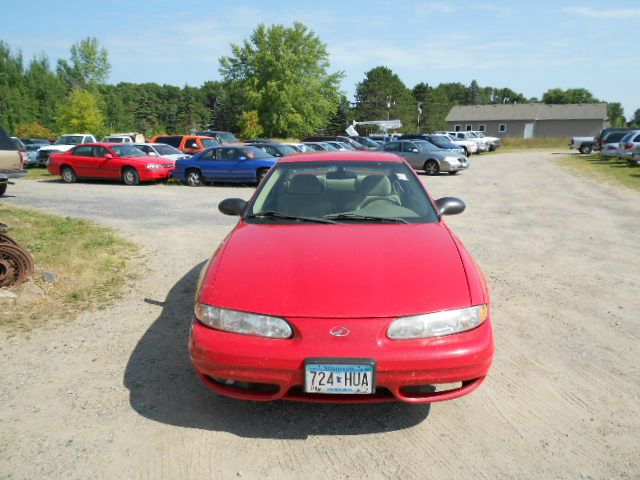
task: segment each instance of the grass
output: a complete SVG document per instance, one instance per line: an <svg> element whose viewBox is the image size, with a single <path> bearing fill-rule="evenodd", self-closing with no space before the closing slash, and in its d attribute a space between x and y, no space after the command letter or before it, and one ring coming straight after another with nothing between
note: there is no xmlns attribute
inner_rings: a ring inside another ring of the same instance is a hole
<svg viewBox="0 0 640 480"><path fill-rule="evenodd" d="M506 137L501 140L502 145L497 152L511 151L527 149L567 149L571 139L564 137L536 137L532 138Z"/></svg>
<svg viewBox="0 0 640 480"><path fill-rule="evenodd" d="M580 174L585 175L596 180L621 185L640 191L640 167L630 166L626 160L605 157L598 153L586 155L571 155L558 158L556 162L560 165Z"/></svg>
<svg viewBox="0 0 640 480"><path fill-rule="evenodd" d="M104 309L123 295L124 287L136 278L132 263L140 262L139 247L117 235L113 230L85 220L56 216L25 208L0 203L0 221L13 227L8 234L16 240L33 255L38 272L53 272L56 277L55 283L45 283L41 274L36 273L34 280L46 293L41 299L25 308L3 307L0 311L0 325L9 329L30 330L47 322L73 318L80 312L93 309Z"/></svg>
<svg viewBox="0 0 640 480"><path fill-rule="evenodd" d="M56 175L52 175L48 173L47 169L42 167L35 168L31 168L27 169L27 174L24 178L33 180L52 179L60 179L60 177Z"/></svg>

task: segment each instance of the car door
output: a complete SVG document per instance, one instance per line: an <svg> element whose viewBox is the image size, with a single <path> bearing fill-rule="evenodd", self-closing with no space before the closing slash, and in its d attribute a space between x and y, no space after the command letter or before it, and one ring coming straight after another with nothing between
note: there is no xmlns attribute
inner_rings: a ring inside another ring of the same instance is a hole
<svg viewBox="0 0 640 480"><path fill-rule="evenodd" d="M401 142L402 151L402 155L405 160L415 169L421 169L424 163L424 159L423 155L418 147L415 143L406 141L408 142Z"/></svg>
<svg viewBox="0 0 640 480"><path fill-rule="evenodd" d="M121 162L117 156L113 154L110 150L103 146L94 146L93 149L94 160L96 168L96 172L95 176L100 178L119 179L121 174ZM112 157L107 158L107 154Z"/></svg>
<svg viewBox="0 0 640 480"><path fill-rule="evenodd" d="M223 155L223 150L229 150L221 147L217 147L209 150L194 159L197 159L197 164L204 176L206 181L223 181L228 179L230 173L231 161L229 161L228 154Z"/></svg>
<svg viewBox="0 0 640 480"><path fill-rule="evenodd" d="M93 147L90 145L79 145L71 150L71 165L78 177L94 177L96 168L95 163L95 158L93 155Z"/></svg>

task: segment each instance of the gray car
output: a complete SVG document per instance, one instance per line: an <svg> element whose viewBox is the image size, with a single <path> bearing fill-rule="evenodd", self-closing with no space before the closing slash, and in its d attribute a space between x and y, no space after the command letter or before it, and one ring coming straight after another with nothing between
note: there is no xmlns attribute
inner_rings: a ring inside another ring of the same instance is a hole
<svg viewBox="0 0 640 480"><path fill-rule="evenodd" d="M461 170L467 169L469 165L467 157L461 154L451 152L447 150L440 149L428 141L414 140L405 140L403 141L396 141L387 143L383 148L384 151L395 153L401 156L416 170L423 170L429 175L437 175L441 172L447 172L452 175L456 174Z"/></svg>
<svg viewBox="0 0 640 480"><path fill-rule="evenodd" d="M631 161L633 153L637 150L640 145L640 130L636 129L628 132L620 141L618 147L618 156L623 159Z"/></svg>

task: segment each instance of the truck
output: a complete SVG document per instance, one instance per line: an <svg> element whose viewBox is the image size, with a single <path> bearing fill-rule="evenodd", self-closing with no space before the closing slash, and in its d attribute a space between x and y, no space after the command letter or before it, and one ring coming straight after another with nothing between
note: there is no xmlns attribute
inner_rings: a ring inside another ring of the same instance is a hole
<svg viewBox="0 0 640 480"><path fill-rule="evenodd" d="M0 196L4 195L9 184L14 184L10 179L23 177L26 173L23 167L26 162L24 154L18 150L15 144L4 130L0 129Z"/></svg>
<svg viewBox="0 0 640 480"><path fill-rule="evenodd" d="M572 149L576 149L582 154L588 154L593 151L597 141L596 137L583 137L577 136L572 138L568 148Z"/></svg>
<svg viewBox="0 0 640 480"><path fill-rule="evenodd" d="M41 164L47 165L49 161L49 157L52 155L65 152L77 145L87 143L95 143L96 141L95 137L90 134L66 134L61 136L51 145L44 146L38 150L38 162Z"/></svg>

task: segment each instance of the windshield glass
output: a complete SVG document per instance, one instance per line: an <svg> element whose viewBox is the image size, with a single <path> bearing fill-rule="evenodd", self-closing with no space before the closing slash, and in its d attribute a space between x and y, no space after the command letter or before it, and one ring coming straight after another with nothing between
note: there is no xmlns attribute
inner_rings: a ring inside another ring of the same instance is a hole
<svg viewBox="0 0 640 480"><path fill-rule="evenodd" d="M415 141L414 144L418 147L420 151L425 152L430 152L439 150L439 147L438 147L427 141Z"/></svg>
<svg viewBox="0 0 640 480"><path fill-rule="evenodd" d="M264 159L273 158L273 155L270 154L257 147L245 147L240 149L243 155L250 159Z"/></svg>
<svg viewBox="0 0 640 480"><path fill-rule="evenodd" d="M160 156L165 155L185 155L181 151L172 146L168 145L153 145L155 150Z"/></svg>
<svg viewBox="0 0 640 480"><path fill-rule="evenodd" d="M457 149L460 147L454 144L445 137L437 136L433 136L435 137L430 137L430 142L441 148L453 149Z"/></svg>
<svg viewBox="0 0 640 480"><path fill-rule="evenodd" d="M339 223L369 223L380 219L407 223L423 223L438 222L438 217L424 189L415 175L403 162L355 162L335 160L331 161L280 163L275 165L272 173L256 194L254 201L244 219L251 223L296 223L295 219L282 218L269 214L270 212L297 217L332 219Z"/></svg>
<svg viewBox="0 0 640 480"><path fill-rule="evenodd" d="M286 155L297 153L298 151L292 147L288 145L279 145L277 148L283 156Z"/></svg>
<svg viewBox="0 0 640 480"><path fill-rule="evenodd" d="M55 144L73 145L77 145L81 143L84 137L81 135L64 135L62 136L56 140Z"/></svg>
<svg viewBox="0 0 640 480"><path fill-rule="evenodd" d="M203 144L205 148L212 148L220 145L219 144L219 143L213 139L202 139L202 144Z"/></svg>
<svg viewBox="0 0 640 480"><path fill-rule="evenodd" d="M228 132L221 132L223 133L218 133L218 136L223 142L228 143L232 143L240 141L232 134Z"/></svg>
<svg viewBox="0 0 640 480"><path fill-rule="evenodd" d="M137 157L146 156L146 154L137 148L130 145L116 145L111 147L115 154L121 157Z"/></svg>

